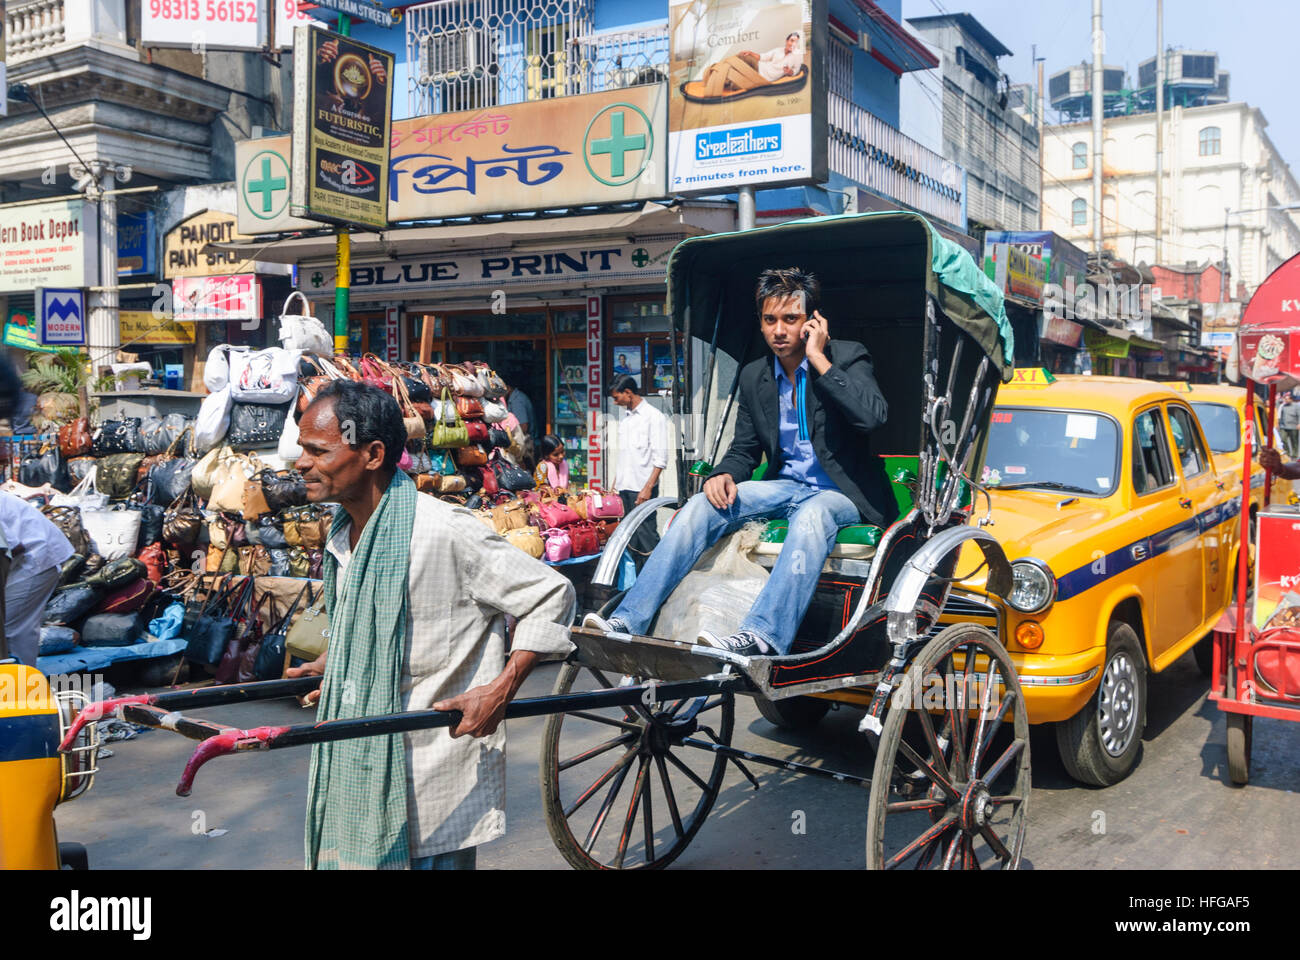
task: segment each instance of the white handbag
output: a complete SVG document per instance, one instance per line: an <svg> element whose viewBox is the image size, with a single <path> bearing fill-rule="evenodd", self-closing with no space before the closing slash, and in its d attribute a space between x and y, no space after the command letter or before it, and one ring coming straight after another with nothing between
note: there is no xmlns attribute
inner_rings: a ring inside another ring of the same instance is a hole
<svg viewBox="0 0 1300 960"><path fill-rule="evenodd" d="M270 348L241 354L232 354L230 360L230 388L234 402L268 404L281 404L294 399L298 388L298 362L302 351L279 348Z"/></svg>
<svg viewBox="0 0 1300 960"><path fill-rule="evenodd" d="M56 493L50 500L51 506L74 506L86 510L94 510L106 508L109 502L108 496L98 492L95 483L96 467L92 466L84 478L66 494Z"/></svg>
<svg viewBox="0 0 1300 960"><path fill-rule="evenodd" d="M224 438L229 427L230 413L233 401L231 387L227 386L212 393L202 401L196 418L192 437L194 450L200 454L213 448Z"/></svg>
<svg viewBox="0 0 1300 960"><path fill-rule="evenodd" d="M293 291L285 301L279 321L279 338L285 349L297 350L322 356L329 356L333 354L333 339L320 320L310 315L308 301L300 291ZM298 314L289 314L289 304L296 297L302 301L302 312Z"/></svg>
<svg viewBox="0 0 1300 960"><path fill-rule="evenodd" d="M499 402L485 399L481 404L483 411L483 419L487 424L503 422L508 416L508 411L505 405Z"/></svg>
<svg viewBox="0 0 1300 960"><path fill-rule="evenodd" d="M216 392L226 387L229 382L229 351L246 352L249 348L245 346L233 346L229 344L219 344L210 350L204 368L204 383L209 392Z"/></svg>
<svg viewBox="0 0 1300 960"><path fill-rule="evenodd" d="M142 514L141 510L89 509L82 507L81 512L82 524L90 540L94 551L109 561L134 555L138 543Z"/></svg>
<svg viewBox="0 0 1300 960"><path fill-rule="evenodd" d="M299 426L292 411L286 416L285 423L277 447L277 456L288 464L295 462L304 453L298 441L299 435Z"/></svg>

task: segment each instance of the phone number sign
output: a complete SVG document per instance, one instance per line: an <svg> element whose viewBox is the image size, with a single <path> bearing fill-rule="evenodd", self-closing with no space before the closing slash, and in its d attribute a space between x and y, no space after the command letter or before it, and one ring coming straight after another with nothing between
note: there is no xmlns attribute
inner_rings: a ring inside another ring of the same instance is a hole
<svg viewBox="0 0 1300 960"><path fill-rule="evenodd" d="M141 41L147 45L187 47L197 52L209 49L259 49L266 43L267 35L264 0L142 0L141 21Z"/></svg>

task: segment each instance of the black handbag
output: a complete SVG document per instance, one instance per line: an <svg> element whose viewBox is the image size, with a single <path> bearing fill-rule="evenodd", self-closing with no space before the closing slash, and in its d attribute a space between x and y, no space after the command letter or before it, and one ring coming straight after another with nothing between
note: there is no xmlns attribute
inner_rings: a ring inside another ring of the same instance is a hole
<svg viewBox="0 0 1300 960"><path fill-rule="evenodd" d="M533 488L533 476L526 471L509 463L498 453L494 452L490 462L490 466L496 477L498 485L502 490L519 491Z"/></svg>
<svg viewBox="0 0 1300 960"><path fill-rule="evenodd" d="M131 613L110 613L98 614L87 618L81 629L81 645L88 647L107 647L132 645L141 641L145 631L145 624L137 610Z"/></svg>
<svg viewBox="0 0 1300 960"><path fill-rule="evenodd" d="M143 562L133 557L123 557L108 562L94 573L83 578L83 582L95 588L110 590L121 587L146 576L147 570Z"/></svg>
<svg viewBox="0 0 1300 960"><path fill-rule="evenodd" d="M86 556L81 553L76 553L60 565L60 571L59 586L65 586L79 581L86 562Z"/></svg>
<svg viewBox="0 0 1300 960"><path fill-rule="evenodd" d="M274 471L267 469L259 474L263 495L271 511L275 512L289 507L306 505L308 501L305 482L301 474L295 470ZM280 545L267 543L267 546Z"/></svg>
<svg viewBox="0 0 1300 960"><path fill-rule="evenodd" d="M305 584L284 615L263 637L254 665L254 680L265 681L280 679L284 668L287 638L287 633L297 607L309 590L310 584Z"/></svg>
<svg viewBox="0 0 1300 960"><path fill-rule="evenodd" d="M60 530L68 540L76 554L81 556L69 559L80 559L84 564L84 556L90 552L90 539L83 526L80 509L71 505L57 506L48 505L41 508L41 512Z"/></svg>
<svg viewBox="0 0 1300 960"><path fill-rule="evenodd" d="M256 521L246 521L245 528L249 543L261 545L269 549L275 548L283 550L289 546L283 528L282 523L275 514L264 514Z"/></svg>
<svg viewBox="0 0 1300 960"><path fill-rule="evenodd" d="M41 620L46 624L72 626L82 619L97 604L100 593L93 585L81 582L57 590L46 603Z"/></svg>
<svg viewBox="0 0 1300 960"><path fill-rule="evenodd" d="M293 575L290 561L290 551L284 547L275 547L267 545L266 549L270 559L270 569L268 575L278 577L288 577Z"/></svg>
<svg viewBox="0 0 1300 960"><path fill-rule="evenodd" d="M511 439L508 432L494 426L489 426L489 442L493 448L508 449L511 445Z"/></svg>
<svg viewBox="0 0 1300 960"><path fill-rule="evenodd" d="M19 467L18 476L19 482L27 486L38 487L48 483L61 492L68 492L71 488L71 477L67 470L65 462L56 445L51 444L48 448L35 455L23 458Z"/></svg>
<svg viewBox="0 0 1300 960"><path fill-rule="evenodd" d="M187 635L185 658L205 665L216 665L220 662L231 640L235 637L237 626L236 620L228 613L227 606L238 609L242 600L242 593L252 585L252 578L245 578L242 583L211 593L200 609L200 613ZM239 594L233 605L229 603L231 596Z"/></svg>
<svg viewBox="0 0 1300 960"><path fill-rule="evenodd" d="M237 449L274 445L278 443L292 401L276 405L237 402L232 405L226 441L232 448Z"/></svg>
<svg viewBox="0 0 1300 960"><path fill-rule="evenodd" d="M431 403L433 398L432 392L423 379L417 376L409 376L403 375L402 379L411 403Z"/></svg>
<svg viewBox="0 0 1300 960"><path fill-rule="evenodd" d="M141 433L141 418L133 417L116 420L103 420L92 437L92 454L97 457L127 453L143 453Z"/></svg>
<svg viewBox="0 0 1300 960"><path fill-rule="evenodd" d="M167 453L172 445L186 430L188 422L183 414L173 413L163 418L151 417L144 418L139 429L141 444L141 451L148 455L158 455Z"/></svg>
<svg viewBox="0 0 1300 960"><path fill-rule="evenodd" d="M141 514L141 522L138 541L138 546L142 547L161 541L165 509L157 504L129 504L130 508L139 510Z"/></svg>
<svg viewBox="0 0 1300 960"><path fill-rule="evenodd" d="M196 461L183 457L175 457L154 464L149 470L148 476L155 489L155 495L161 503L171 503L181 497L190 486L192 474Z"/></svg>

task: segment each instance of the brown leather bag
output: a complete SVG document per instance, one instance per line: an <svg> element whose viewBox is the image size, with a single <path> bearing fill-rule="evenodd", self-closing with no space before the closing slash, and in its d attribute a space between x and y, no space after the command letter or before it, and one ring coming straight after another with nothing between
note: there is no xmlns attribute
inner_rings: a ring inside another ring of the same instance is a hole
<svg viewBox="0 0 1300 960"><path fill-rule="evenodd" d="M461 467L472 467L485 466L488 462L488 456L477 444L454 449L454 454L457 465Z"/></svg>
<svg viewBox="0 0 1300 960"><path fill-rule="evenodd" d="M441 476L432 474L418 474L415 479L418 492L436 494L439 492L441 484Z"/></svg>
<svg viewBox="0 0 1300 960"><path fill-rule="evenodd" d="M93 445L91 432L88 419L84 417L79 417L69 423L59 428L58 435L58 449L65 459L87 455L90 453Z"/></svg>
<svg viewBox="0 0 1300 960"><path fill-rule="evenodd" d="M265 547L259 545L239 547L238 556L238 569L241 574L249 576L265 576L269 574L271 566L270 557Z"/></svg>
<svg viewBox="0 0 1300 960"><path fill-rule="evenodd" d="M494 506L491 511L495 532L503 535L510 530L528 528L528 505L520 501L514 501Z"/></svg>
<svg viewBox="0 0 1300 960"><path fill-rule="evenodd" d="M242 515L245 520L255 520L264 514L272 512L266 498L262 483L259 477L246 481L244 486Z"/></svg>
<svg viewBox="0 0 1300 960"><path fill-rule="evenodd" d="M480 400L474 397L456 395L455 402L458 412L463 419L482 420L484 413Z"/></svg>

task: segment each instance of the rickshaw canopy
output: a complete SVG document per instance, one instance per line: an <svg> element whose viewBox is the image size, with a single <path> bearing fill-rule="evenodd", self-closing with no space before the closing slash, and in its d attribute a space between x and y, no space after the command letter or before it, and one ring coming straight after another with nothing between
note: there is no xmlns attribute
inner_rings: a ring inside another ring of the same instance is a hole
<svg viewBox="0 0 1300 960"><path fill-rule="evenodd" d="M1238 330L1240 369L1243 376L1260 383L1277 383L1288 378L1300 380L1300 253L1276 268L1257 289L1245 308Z"/></svg>
<svg viewBox="0 0 1300 960"><path fill-rule="evenodd" d="M909 317L920 318L926 306L921 289L952 322L971 336L998 369L1004 382L1013 376L1014 335L1005 311L1003 295L964 248L940 235L923 215L893 211L807 218L755 230L700 236L683 241L672 251L667 268L668 300L674 326L740 360L752 351L756 320L753 290L758 273L767 268L799 266L817 273L823 288L823 311L832 322L832 337L845 335L836 321L850 315L857 320L886 323Z"/></svg>

